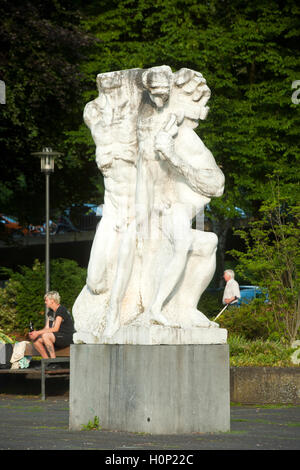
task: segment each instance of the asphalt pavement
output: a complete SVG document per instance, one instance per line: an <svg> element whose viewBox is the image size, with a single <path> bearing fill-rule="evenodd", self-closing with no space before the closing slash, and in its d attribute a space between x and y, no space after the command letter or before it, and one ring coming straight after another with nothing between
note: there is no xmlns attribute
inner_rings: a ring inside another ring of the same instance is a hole
<svg viewBox="0 0 300 470"><path fill-rule="evenodd" d="M232 451L243 450L300 450L300 406L247 406L231 405L231 428L229 432L204 434L200 433L165 435L156 435L105 430L101 428L101 421L99 429L83 429L79 431L69 431L68 427L69 415L69 404L67 396L49 397L44 401L35 396L21 396L0 394L0 450L102 450L101 457L105 464L125 464L119 458L134 456L139 456L141 451L149 451L143 455L146 457L138 462L129 460L125 462L130 467L142 467L151 454L154 460L149 464L179 464L179 456L190 455L190 460L182 463L194 464L204 450ZM178 462L166 461L164 455L169 455ZM110 461L104 459L115 459Z"/></svg>

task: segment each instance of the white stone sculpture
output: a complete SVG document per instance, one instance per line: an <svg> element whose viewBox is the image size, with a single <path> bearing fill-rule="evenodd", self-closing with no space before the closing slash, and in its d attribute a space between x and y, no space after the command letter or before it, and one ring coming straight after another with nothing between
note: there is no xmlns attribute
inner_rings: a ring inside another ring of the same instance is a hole
<svg viewBox="0 0 300 470"><path fill-rule="evenodd" d="M212 279L215 270L217 241L216 234L190 228L192 221L198 214L203 214L205 205L214 197L222 196L224 188L224 176L210 152L194 130L207 115L210 92L205 80L200 73L184 68L175 73L166 65L145 70L135 69L99 74L97 78L99 96L85 107L84 120L91 131L96 147L96 162L104 177L105 195L103 216L98 226L91 251L86 284L73 306L76 332L74 343L140 343L145 344L226 342L226 330L222 330L197 309L198 301Z"/></svg>

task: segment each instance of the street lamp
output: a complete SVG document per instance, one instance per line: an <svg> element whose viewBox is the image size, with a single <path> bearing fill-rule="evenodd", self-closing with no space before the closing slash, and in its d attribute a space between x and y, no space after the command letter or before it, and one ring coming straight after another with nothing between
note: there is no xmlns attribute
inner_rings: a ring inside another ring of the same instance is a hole
<svg viewBox="0 0 300 470"><path fill-rule="evenodd" d="M48 292L50 289L50 248L49 225L49 206L50 208L49 199L49 192L50 174L54 172L54 158L62 154L54 151L49 147L44 147L42 152L35 152L31 154L41 158L41 172L45 174L46 182L46 223L45 258L45 292ZM45 315L47 315L47 309L46 307Z"/></svg>

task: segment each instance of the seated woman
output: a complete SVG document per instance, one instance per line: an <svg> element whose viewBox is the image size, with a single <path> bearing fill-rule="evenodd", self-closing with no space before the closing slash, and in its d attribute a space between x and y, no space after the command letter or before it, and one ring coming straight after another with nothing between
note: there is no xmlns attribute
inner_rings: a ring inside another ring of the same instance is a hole
<svg viewBox="0 0 300 470"><path fill-rule="evenodd" d="M41 330L33 331L29 333L29 337L33 342L35 348L40 354L42 358L49 358L47 357L56 358L55 350L64 348L73 343L73 335L75 332L73 320L67 309L62 305L60 305L60 296L58 292L54 291L50 291L44 295L45 305L49 308L48 315L45 327Z"/></svg>

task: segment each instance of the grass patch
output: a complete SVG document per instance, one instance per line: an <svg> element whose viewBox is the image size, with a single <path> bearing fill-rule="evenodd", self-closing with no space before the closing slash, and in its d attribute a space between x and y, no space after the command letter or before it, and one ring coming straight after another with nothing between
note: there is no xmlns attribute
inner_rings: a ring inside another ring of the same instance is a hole
<svg viewBox="0 0 300 470"><path fill-rule="evenodd" d="M269 409L287 408L295 408L300 407L300 405L288 404L264 404L260 405L253 405L258 408Z"/></svg>
<svg viewBox="0 0 300 470"><path fill-rule="evenodd" d="M45 426L35 426L30 428L36 430L45 429L51 430L64 429L64 430L68 429L68 426L47 426L43 425Z"/></svg>
<svg viewBox="0 0 300 470"><path fill-rule="evenodd" d="M295 350L279 341L272 341L259 339L253 340L249 340L239 335L232 334L228 336L228 340L230 355L230 366L254 366L289 367L299 367L291 362L291 356Z"/></svg>
<svg viewBox="0 0 300 470"><path fill-rule="evenodd" d="M248 431L244 430L238 430L234 431L230 430L230 431L219 432L211 433L203 433L206 434L202 437L199 437L195 439L198 440L207 440L207 436L208 434L212 436L212 437L216 436L217 437L221 437L225 435L239 435L248 434Z"/></svg>
<svg viewBox="0 0 300 470"><path fill-rule="evenodd" d="M225 432L222 434L233 435L239 435L248 434L248 431L244 431L244 430L242 431L231 431Z"/></svg>
<svg viewBox="0 0 300 470"><path fill-rule="evenodd" d="M8 405L3 407L16 411L27 412L42 412L43 410L43 408L38 406L28 407L16 405Z"/></svg>
<svg viewBox="0 0 300 470"><path fill-rule="evenodd" d="M100 430L101 428L100 424L99 423L99 417L97 416L95 416L93 421L91 420L89 421L87 425L82 425L82 429L80 430L86 430L90 431L91 430Z"/></svg>
<svg viewBox="0 0 300 470"><path fill-rule="evenodd" d="M231 419L232 422L247 422L250 420L246 419Z"/></svg>

